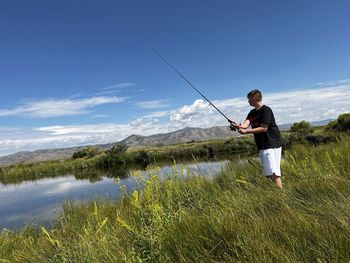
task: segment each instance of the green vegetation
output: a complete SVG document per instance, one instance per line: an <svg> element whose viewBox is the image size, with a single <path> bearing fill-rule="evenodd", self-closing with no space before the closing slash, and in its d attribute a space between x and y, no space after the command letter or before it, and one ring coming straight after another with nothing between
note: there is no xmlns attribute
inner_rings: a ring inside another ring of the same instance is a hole
<svg viewBox="0 0 350 263"><path fill-rule="evenodd" d="M16 183L23 182L23 180L33 180L48 177L52 177L59 176L71 172L76 172L85 169L92 168L96 167L97 161L96 157L89 159L70 159L54 161L49 161L30 163L20 163L0 168L0 182L4 184L12 183Z"/></svg>
<svg viewBox="0 0 350 263"><path fill-rule="evenodd" d="M138 161L144 158L144 159L159 162L164 161L183 160L193 159L193 157L200 158L211 158L217 155L222 154L228 154L245 153L250 154L256 152L256 148L255 143L252 136L243 136L241 137L233 137L229 139L220 139L201 142L196 142L172 145L161 146L153 147L147 147L130 151L129 156L130 160L134 160Z"/></svg>
<svg viewBox="0 0 350 263"><path fill-rule="evenodd" d="M339 141L315 147L308 145L296 145L286 151L282 166L284 181L284 189L280 190L262 176L262 170L258 161L240 162L232 163L219 175L214 179L207 179L200 177L185 178L186 170L181 170L173 177L161 183L156 166L147 182L140 182L145 186L143 190L127 194L118 202L112 201L97 201L86 204L65 204L64 211L53 228L37 230L29 228L12 233L7 231L0 234L0 259L4 262L236 262L348 262L350 258L350 138L347 132Z"/></svg>
<svg viewBox="0 0 350 263"><path fill-rule="evenodd" d="M73 159L84 158L90 158L94 157L100 153L99 149L95 147L87 147L74 153L72 157Z"/></svg>
<svg viewBox="0 0 350 263"><path fill-rule="evenodd" d="M335 121L331 121L326 127L326 130L329 131L349 131L350 129L350 113L346 113L341 115Z"/></svg>
<svg viewBox="0 0 350 263"><path fill-rule="evenodd" d="M293 124L290 129L287 133L283 134L282 139L284 147L289 147L294 144L312 144L314 145L323 144L335 141L337 136L341 135L336 135L331 131L324 127L314 127L309 123L305 121L301 121Z"/></svg>
<svg viewBox="0 0 350 263"><path fill-rule="evenodd" d="M127 156L127 146L125 145L120 144L115 146L114 146L109 150L107 150L103 156L99 159L98 166L105 168L112 168L121 166L126 164Z"/></svg>
<svg viewBox="0 0 350 263"><path fill-rule="evenodd" d="M303 136L305 137L310 134L314 132L315 130L315 128L311 126L311 124L305 121L300 121L302 122L295 123L291 126L290 131L290 132L298 134L299 136Z"/></svg>
<svg viewBox="0 0 350 263"><path fill-rule="evenodd" d="M214 140L203 142L197 142L173 145L135 148L128 149L127 146L118 144L111 149L97 154L97 149L93 147L89 147L76 152L71 159L67 159L54 161L48 161L32 163L20 163L0 168L0 182L5 183L9 183L20 182L24 180L31 180L46 177L52 177L72 172L76 172L83 169L100 169L117 170L118 175L120 170L126 170L131 167L140 166L144 168L148 165L153 163L170 162L174 160L183 160L197 158L211 158L219 154L252 153L256 151L256 147L252 137L247 137L232 138L228 140Z"/></svg>

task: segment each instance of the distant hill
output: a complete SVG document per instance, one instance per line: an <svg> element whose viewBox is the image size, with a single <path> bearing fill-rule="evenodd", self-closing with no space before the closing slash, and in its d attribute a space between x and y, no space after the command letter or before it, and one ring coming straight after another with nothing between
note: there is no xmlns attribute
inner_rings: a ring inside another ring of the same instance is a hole
<svg viewBox="0 0 350 263"><path fill-rule="evenodd" d="M121 141L113 143L94 145L90 145L98 148L102 150L106 150L111 148L117 144L125 144L129 147L144 146L167 145L171 144L184 143L194 141L203 141L213 139L220 139L232 137L237 135L237 133L231 131L227 125L223 127L213 127L205 129L199 128L193 128L189 127L173 132L148 136L132 135ZM81 146L66 148L47 149L32 151L24 151L9 155L0 157L0 165L7 165L22 162L31 162L51 160L70 158L74 152L89 146L85 146Z"/></svg>
<svg viewBox="0 0 350 263"><path fill-rule="evenodd" d="M165 145L190 142L193 141L204 141L212 139L223 139L239 135L239 134L230 130L228 126L215 126L217 127L205 128L207 129L189 127L173 132L148 136L132 135L121 141L106 144L90 145L98 148L102 150L106 150L111 148L117 144L125 144L129 147ZM25 151L1 157L0 158L0 165L7 165L22 162L31 162L62 159L69 158L77 151L88 146L78 146L76 147L64 148L48 149L32 151ZM322 126L327 124L330 120L325 120L317 122L312 122L312 126ZM281 130L288 130L293 124L284 124L279 126Z"/></svg>

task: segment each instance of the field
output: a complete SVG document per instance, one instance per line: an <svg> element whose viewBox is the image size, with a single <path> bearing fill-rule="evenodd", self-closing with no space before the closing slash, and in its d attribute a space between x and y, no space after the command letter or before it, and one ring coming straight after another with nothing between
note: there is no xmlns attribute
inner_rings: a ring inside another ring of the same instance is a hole
<svg viewBox="0 0 350 263"><path fill-rule="evenodd" d="M54 228L37 230L28 228L15 232L3 231L0 236L0 258L2 262L236 262L348 262L350 258L350 136L344 136L336 142L315 147L308 145L296 145L286 151L282 165L284 189L280 190L269 181L261 176L262 171L259 162L252 160L246 163L232 163L219 175L212 179L197 177L185 178L186 171L180 170L174 177L164 181L159 181L157 167L150 168L153 172L151 177L143 183L145 187L142 191L124 195L120 202L101 200L82 205L72 204L65 204L63 213L58 219ZM115 184L123 189L124 186Z"/></svg>

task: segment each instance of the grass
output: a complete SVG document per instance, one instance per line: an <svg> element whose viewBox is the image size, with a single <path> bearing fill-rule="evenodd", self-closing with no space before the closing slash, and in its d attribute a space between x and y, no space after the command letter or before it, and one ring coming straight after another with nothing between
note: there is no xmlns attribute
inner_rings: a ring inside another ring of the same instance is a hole
<svg viewBox="0 0 350 263"><path fill-rule="evenodd" d="M75 171L80 171L88 168L92 168L96 167L97 159L94 158L90 159L84 159L86 160L78 159L75 160L71 159L67 159L51 161L46 161L31 163L20 163L0 168L0 182L4 184L13 183L19 183L25 180L33 180L48 177L53 177L62 175L64 173Z"/></svg>
<svg viewBox="0 0 350 263"><path fill-rule="evenodd" d="M233 138L227 140L221 139L202 142L196 142L173 145L166 145L154 147L140 147L130 148L124 155L124 153L117 159L121 159L121 163L113 163L113 169L125 170L132 166L143 164L166 162L177 160L186 160L196 158L211 158L222 154L245 153L256 152L256 147L251 136L247 137ZM101 165L102 161L106 158L106 153L102 153L92 158L67 159L27 163L21 163L0 167L0 182L4 184L13 183L19 183L28 180L32 180L47 177L53 177L62 175L62 173L77 172L86 169L105 169L111 167Z"/></svg>
<svg viewBox="0 0 350 263"><path fill-rule="evenodd" d="M249 262L350 262L350 137L345 137L337 142L316 147L298 145L287 151L282 165L284 189L280 190L267 179L261 176L262 172L259 162L255 161L230 163L226 169L214 179L207 179L196 176L185 178L186 170L178 170L173 178L160 182L156 166L147 182L140 180L145 186L142 191L135 191L132 195L125 194L121 201L97 201L86 204L65 204L63 213L59 218L54 228L50 230L42 228L40 231L28 228L15 232L2 232L0 236L0 262Z"/></svg>

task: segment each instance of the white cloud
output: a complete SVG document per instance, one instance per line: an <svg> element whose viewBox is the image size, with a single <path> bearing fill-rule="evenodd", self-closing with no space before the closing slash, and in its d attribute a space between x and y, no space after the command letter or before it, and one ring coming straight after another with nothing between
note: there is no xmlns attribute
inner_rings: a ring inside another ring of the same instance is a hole
<svg viewBox="0 0 350 263"><path fill-rule="evenodd" d="M108 86L100 89L100 92L97 93L97 95L111 95L116 94L127 88L136 87L139 85L134 83L128 82L123 82L125 83L120 83Z"/></svg>
<svg viewBox="0 0 350 263"><path fill-rule="evenodd" d="M158 111L152 112L142 117L145 118L159 118L169 116L172 111L168 110L170 111Z"/></svg>
<svg viewBox="0 0 350 263"><path fill-rule="evenodd" d="M126 97L115 97L117 96L108 97L98 96L100 97L95 97L80 99L50 99L38 101L32 101L26 102L22 105L16 108L12 109L0 109L0 117L9 116L24 116L32 118L46 118L62 116L69 116L82 114L89 113L88 109L94 107L105 104L115 103L119 103L125 101Z"/></svg>
<svg viewBox="0 0 350 263"><path fill-rule="evenodd" d="M151 118L141 118L124 125L120 124L98 124L94 125L68 126L50 126L37 128L26 132L25 136L13 136L9 138L0 135L0 156L9 154L20 151L30 151L38 149L58 148L82 145L105 144L103 143L114 142L124 139L132 134L136 134L149 135L157 133L163 133L175 130L166 125L158 123L157 119Z"/></svg>
<svg viewBox="0 0 350 263"><path fill-rule="evenodd" d="M30 150L105 143L119 141L132 134L149 135L174 131L186 127L206 127L227 125L226 120L208 103L202 100L195 100L192 104L184 106L174 110L162 111L156 111L125 124L108 123L89 125L58 125L42 127L30 130L9 129L5 128L0 129L0 156L22 150ZM350 81L342 81L311 89L282 91L275 93L263 93L264 102L273 109L277 124L291 123L305 120L310 122L320 120L337 118L341 113L350 112L350 105L348 99L350 95ZM212 101L225 115L241 123L251 109L244 97ZM90 102L85 105L98 105L98 99L95 103Z"/></svg>
<svg viewBox="0 0 350 263"><path fill-rule="evenodd" d="M305 120L310 122L320 120L337 118L341 114L345 112L350 112L350 104L347 99L350 95L350 81L342 81L338 83L318 88L303 90L294 90L263 94L264 103L273 109L276 120L278 124L291 123ZM208 103L201 100L197 100L191 105L185 106L175 111L172 115L171 120L182 122L188 125L199 127L208 127L216 125L224 125L225 121L223 117ZM216 101L212 102L229 118L239 122L243 122L247 114L252 108L249 106L245 97L237 98Z"/></svg>
<svg viewBox="0 0 350 263"><path fill-rule="evenodd" d="M170 106L168 103L170 101L167 99L163 100L157 100L145 101L137 102L136 105L141 108L146 109L151 109L166 108Z"/></svg>
<svg viewBox="0 0 350 263"><path fill-rule="evenodd" d="M130 87L138 86L137 84L129 82L124 82L126 83L121 83L109 86L102 88L102 90L112 90L118 88L118 89Z"/></svg>

